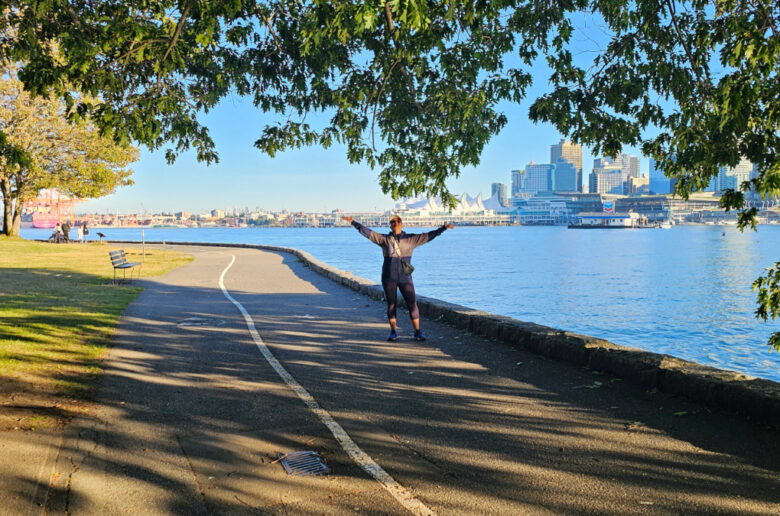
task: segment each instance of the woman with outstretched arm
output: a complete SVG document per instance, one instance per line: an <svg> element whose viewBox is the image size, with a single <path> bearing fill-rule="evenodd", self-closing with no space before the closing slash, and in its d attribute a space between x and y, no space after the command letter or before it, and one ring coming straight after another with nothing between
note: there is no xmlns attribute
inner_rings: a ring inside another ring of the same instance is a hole
<svg viewBox="0 0 780 516"><path fill-rule="evenodd" d="M387 235L378 233L362 225L349 216L341 217L360 232L365 237L382 248L384 258L381 278L387 304L387 314L390 327L390 332L387 341L396 341L398 337L396 329L396 313L397 291L400 289L409 310L414 330L414 340L424 341L425 337L420 328L419 311L416 301L416 296L411 274L414 269L410 266L412 253L415 248L432 240L446 230L455 228L454 224L447 224L427 233L413 234L408 234L403 231L403 224L399 215L392 215L389 221L390 231Z"/></svg>

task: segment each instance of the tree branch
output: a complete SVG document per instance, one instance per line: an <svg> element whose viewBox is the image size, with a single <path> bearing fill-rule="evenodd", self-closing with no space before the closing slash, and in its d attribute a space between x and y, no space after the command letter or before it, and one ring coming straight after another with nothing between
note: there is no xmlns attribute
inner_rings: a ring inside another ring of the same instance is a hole
<svg viewBox="0 0 780 516"><path fill-rule="evenodd" d="M374 130L376 117L376 113L379 100L383 92L389 78L393 70L400 62L400 57L398 57L391 66L384 78L381 86L375 97L373 104L372 124L371 129L372 147L375 151L375 143Z"/></svg>
<svg viewBox="0 0 780 516"><path fill-rule="evenodd" d="M766 7L762 2L754 0L748 0L748 3L754 6L757 10L761 11L761 13L764 17L767 23L768 27L771 31L774 37L778 37L778 33L776 28L772 21L774 21L772 17L768 11L767 11ZM764 27L765 30L767 27Z"/></svg>
<svg viewBox="0 0 780 516"><path fill-rule="evenodd" d="M386 1L384 5L386 18L390 35L395 45L396 50L398 54L397 60L401 61L401 52L395 28L389 3ZM416 95L411 78L403 64L399 68L404 75L407 81L407 85L413 102L418 109L422 110L423 108L421 104L417 100Z"/></svg>
<svg viewBox="0 0 780 516"><path fill-rule="evenodd" d="M123 67L127 65L127 62L131 55L140 51L148 46L156 43L160 43L169 41L170 40L157 38L155 39L147 40L140 43L137 47L135 46L136 42L134 41L132 42L129 50L123 54L117 57L113 60L104 66L106 68L110 67L119 62L124 60Z"/></svg>
<svg viewBox="0 0 780 516"><path fill-rule="evenodd" d="M272 14L270 19L262 13L261 16L263 21L268 29L271 36L273 40L274 44L281 54L285 53L284 52L279 41L276 33L272 26L271 22L274 16Z"/></svg>
<svg viewBox="0 0 780 516"><path fill-rule="evenodd" d="M679 28L676 17L676 12L672 0L665 0L671 19L672 23L681 45L684 48L692 69L696 76L700 86L704 92L709 91L709 86L703 79L699 70L699 66L693 56L690 49Z"/></svg>
<svg viewBox="0 0 780 516"><path fill-rule="evenodd" d="M182 13L173 35L171 38L170 43L160 61L161 68L157 75L157 83L159 86L162 72L162 66L176 44L181 33L189 11L194 0L188 0Z"/></svg>

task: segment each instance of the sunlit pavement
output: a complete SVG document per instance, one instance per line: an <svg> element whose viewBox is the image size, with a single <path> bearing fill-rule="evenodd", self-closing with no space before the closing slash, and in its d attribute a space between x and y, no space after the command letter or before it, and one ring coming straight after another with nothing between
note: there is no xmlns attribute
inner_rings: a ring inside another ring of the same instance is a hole
<svg viewBox="0 0 780 516"><path fill-rule="evenodd" d="M284 367L348 433L355 442L414 497L437 514L780 514L780 451L775 430L641 389L584 369L554 362L431 321L422 321L429 341L415 342L405 313L399 314L401 339L388 344L383 304L361 296L313 273L291 256L244 249L193 247L180 249L197 257L194 262L159 279L143 280L147 288L126 310L97 390L97 409L91 417L73 421L67 428L53 468L40 446L20 438L11 448L36 447L41 467L13 468L0 458L3 487L15 488L16 506L34 514L361 514L409 514L395 498L347 455L325 425L312 413L263 358L239 311L223 294L217 281L235 254L236 262L225 276L225 288L248 311L263 340ZM331 470L326 477L290 477L276 460L279 453L297 450L317 450ZM47 501L39 493L53 470Z"/></svg>

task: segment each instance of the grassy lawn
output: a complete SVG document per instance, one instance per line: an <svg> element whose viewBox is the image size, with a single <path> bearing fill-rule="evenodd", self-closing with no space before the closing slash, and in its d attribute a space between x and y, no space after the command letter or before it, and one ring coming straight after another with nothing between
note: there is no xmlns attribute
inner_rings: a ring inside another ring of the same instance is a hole
<svg viewBox="0 0 780 516"><path fill-rule="evenodd" d="M92 382L100 370L101 361L120 314L127 304L135 298L142 289L132 285L110 285L113 273L107 251L123 247L97 244L48 244L0 236L0 429L16 428L29 429L57 424L76 413L86 410ZM140 277L159 275L190 261L192 257L177 252L147 249ZM143 261L140 252L126 247L128 262Z"/></svg>

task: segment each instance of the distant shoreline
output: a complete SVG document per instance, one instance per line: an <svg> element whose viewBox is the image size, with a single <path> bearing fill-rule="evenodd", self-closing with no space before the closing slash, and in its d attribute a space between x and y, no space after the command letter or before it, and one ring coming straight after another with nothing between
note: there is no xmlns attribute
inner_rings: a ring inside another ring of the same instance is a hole
<svg viewBox="0 0 780 516"><path fill-rule="evenodd" d="M140 226L126 225L122 226L112 225L88 225L89 230L106 229L152 229L156 230L165 229L261 229L270 228L281 229L327 229L350 228L350 224L328 225L253 225L247 224L242 226L216 225L190 226L186 225L149 225ZM567 227L567 224L521 224L517 223L503 224L491 224L461 223L455 222L455 226L467 227ZM678 226L705 226L736 227L736 221L724 223L717 223L685 222L674 224ZM420 228L435 227L440 224L415 224L411 223L404 225L409 228ZM22 223L21 229L46 230L51 228L34 228L31 223ZM757 226L773 226L780 225L776 220L769 222L757 222ZM646 226L621 228L619 229L656 229L657 227L651 224ZM372 224L371 227L381 227Z"/></svg>

